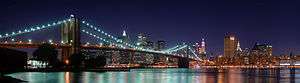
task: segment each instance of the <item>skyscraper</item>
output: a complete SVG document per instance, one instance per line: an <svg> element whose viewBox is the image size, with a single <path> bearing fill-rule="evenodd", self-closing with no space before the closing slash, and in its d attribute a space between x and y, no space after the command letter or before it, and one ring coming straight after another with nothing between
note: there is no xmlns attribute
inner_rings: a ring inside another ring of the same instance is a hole
<svg viewBox="0 0 300 83"><path fill-rule="evenodd" d="M160 41L157 41L156 45L156 49L154 49L160 51L166 49L166 41L162 40L158 40Z"/></svg>
<svg viewBox="0 0 300 83"><path fill-rule="evenodd" d="M206 49L205 45L206 47L204 38L202 38L201 45L198 49L199 49L200 58L203 59L207 59L206 50L204 49Z"/></svg>
<svg viewBox="0 0 300 83"><path fill-rule="evenodd" d="M203 39L202 37L201 46L199 49L199 53L202 54L206 54L205 45L204 37Z"/></svg>
<svg viewBox="0 0 300 83"><path fill-rule="evenodd" d="M128 43L129 43L129 36L127 34L125 30L123 30L122 35L123 36L119 37L123 42Z"/></svg>
<svg viewBox="0 0 300 83"><path fill-rule="evenodd" d="M256 53L263 56L272 56L272 46L268 44L260 44L256 43L253 48L252 51L254 53Z"/></svg>
<svg viewBox="0 0 300 83"><path fill-rule="evenodd" d="M269 44L260 44L256 43L252 49L251 52L250 57L251 55L250 62L251 64L260 65L270 65L268 64L272 63L271 56L272 58L272 46Z"/></svg>
<svg viewBox="0 0 300 83"><path fill-rule="evenodd" d="M123 30L122 36L127 36L126 32L127 31Z"/></svg>
<svg viewBox="0 0 300 83"><path fill-rule="evenodd" d="M130 53L125 51L119 51L119 55L115 57L118 57L118 62L121 64L129 64L130 62L130 56L129 58ZM122 41L126 43L130 43L130 40L128 35L125 30L123 30L122 34L123 35L119 37ZM127 47L126 45L125 47Z"/></svg>
<svg viewBox="0 0 300 83"><path fill-rule="evenodd" d="M237 47L238 43L238 40L234 34L230 33L231 34L227 34L224 39L224 56L227 57L233 57L234 55L235 50L236 52L238 45Z"/></svg>
<svg viewBox="0 0 300 83"><path fill-rule="evenodd" d="M138 39L136 45L144 48L147 46L148 37L147 36L145 33L139 33L137 37L138 37Z"/></svg>
<svg viewBox="0 0 300 83"><path fill-rule="evenodd" d="M240 46L240 42L238 40L236 51L237 51L241 52L242 50Z"/></svg>
<svg viewBox="0 0 300 83"><path fill-rule="evenodd" d="M151 40L150 42L150 35L145 33L139 33L137 37L138 37L138 39L136 45L139 47L141 47L145 49L152 49L154 48L154 44ZM142 53L136 53L136 55L134 57L135 62L139 63L140 64L149 64L153 63L154 58L152 54Z"/></svg>

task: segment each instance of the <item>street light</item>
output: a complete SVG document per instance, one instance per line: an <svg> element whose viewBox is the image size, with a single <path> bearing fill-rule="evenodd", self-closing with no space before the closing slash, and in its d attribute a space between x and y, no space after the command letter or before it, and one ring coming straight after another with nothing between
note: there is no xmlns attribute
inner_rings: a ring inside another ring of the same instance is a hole
<svg viewBox="0 0 300 83"><path fill-rule="evenodd" d="M84 45L87 46L91 43L88 42Z"/></svg>
<svg viewBox="0 0 300 83"><path fill-rule="evenodd" d="M61 44L64 44L64 41L61 41Z"/></svg>
<svg viewBox="0 0 300 83"><path fill-rule="evenodd" d="M51 39L47 41L51 44L53 44L53 40Z"/></svg>
<svg viewBox="0 0 300 83"><path fill-rule="evenodd" d="M28 44L32 44L32 40L30 39L28 39Z"/></svg>

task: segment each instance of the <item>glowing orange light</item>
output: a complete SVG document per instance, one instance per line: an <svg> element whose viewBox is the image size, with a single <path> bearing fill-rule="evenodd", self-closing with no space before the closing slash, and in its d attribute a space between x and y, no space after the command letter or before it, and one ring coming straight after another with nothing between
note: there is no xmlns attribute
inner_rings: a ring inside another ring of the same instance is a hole
<svg viewBox="0 0 300 83"><path fill-rule="evenodd" d="M69 60L65 60L65 62L68 66L69 63Z"/></svg>

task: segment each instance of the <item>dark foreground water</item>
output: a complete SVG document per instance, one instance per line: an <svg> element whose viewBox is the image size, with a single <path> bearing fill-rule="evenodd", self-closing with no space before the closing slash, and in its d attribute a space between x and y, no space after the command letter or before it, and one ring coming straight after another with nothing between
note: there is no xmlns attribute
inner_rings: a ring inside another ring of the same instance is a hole
<svg viewBox="0 0 300 83"><path fill-rule="evenodd" d="M300 69L259 69L261 70L255 69L229 69L225 70L211 69L136 69L126 72L68 72L22 72L10 74L8 75L19 79L27 81L30 83L75 83L73 82L82 83L300 83Z"/></svg>

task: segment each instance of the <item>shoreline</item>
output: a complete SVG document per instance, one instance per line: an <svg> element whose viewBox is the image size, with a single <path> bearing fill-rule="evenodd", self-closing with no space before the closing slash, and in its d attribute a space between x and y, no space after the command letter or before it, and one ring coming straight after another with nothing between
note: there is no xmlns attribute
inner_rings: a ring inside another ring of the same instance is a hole
<svg viewBox="0 0 300 83"><path fill-rule="evenodd" d="M3 83L21 83L28 82L20 79L14 78L10 76L0 76L0 82Z"/></svg>
<svg viewBox="0 0 300 83"><path fill-rule="evenodd" d="M123 72L129 71L133 69L192 69L196 70L207 69L222 69L220 70L226 69L224 70L229 69L259 69L257 70L266 69L300 69L300 68L278 68L280 67L276 68L245 68L239 67L241 68L235 67L201 67L199 68L105 68L89 69L26 69L11 71L1 71L4 72L14 72L12 73L21 72L111 72L118 71L120 72L125 71Z"/></svg>

